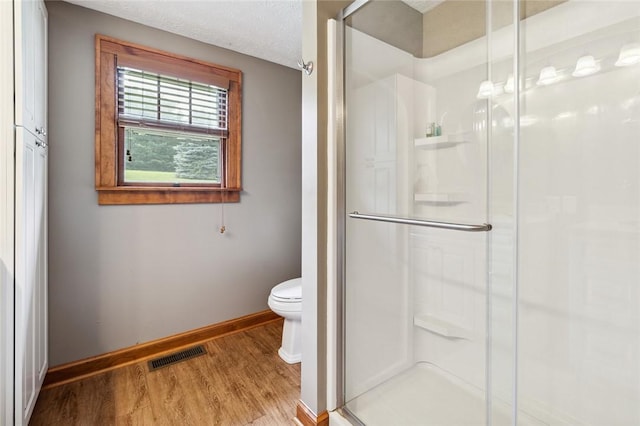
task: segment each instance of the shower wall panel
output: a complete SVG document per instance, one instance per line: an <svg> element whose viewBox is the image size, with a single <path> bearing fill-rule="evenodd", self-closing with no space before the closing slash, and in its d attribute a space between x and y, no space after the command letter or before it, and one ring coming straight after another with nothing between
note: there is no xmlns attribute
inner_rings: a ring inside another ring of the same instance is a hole
<svg viewBox="0 0 640 426"><path fill-rule="evenodd" d="M345 367L350 372L345 384L345 395L351 399L396 375L412 363L411 354L410 291L406 276L406 233L402 229L369 222L353 222L348 224L346 248L347 254L346 278L350 284L345 291L345 331L347 338L345 349ZM409 78L397 73L384 77L364 71L357 75L360 51L355 55L351 64L355 69L347 94L350 123L347 127L348 141L346 155L350 163L346 176L347 210L381 214L402 214L407 202L407 165L406 142L413 126L412 107L414 89ZM350 37L356 37L367 52L379 53L390 46L378 46L369 43L369 35L350 33ZM404 56L399 54L397 66L402 69Z"/></svg>

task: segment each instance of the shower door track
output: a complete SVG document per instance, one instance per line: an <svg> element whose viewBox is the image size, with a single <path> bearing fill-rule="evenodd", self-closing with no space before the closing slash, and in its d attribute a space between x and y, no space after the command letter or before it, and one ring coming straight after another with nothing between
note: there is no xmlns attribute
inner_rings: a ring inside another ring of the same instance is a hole
<svg viewBox="0 0 640 426"><path fill-rule="evenodd" d="M492 229L492 225L486 223L482 224L468 224L444 222L432 221L418 219L406 218L394 216L390 216L366 214L362 214L357 211L348 214L351 218L376 221L427 227L468 232L487 232Z"/></svg>

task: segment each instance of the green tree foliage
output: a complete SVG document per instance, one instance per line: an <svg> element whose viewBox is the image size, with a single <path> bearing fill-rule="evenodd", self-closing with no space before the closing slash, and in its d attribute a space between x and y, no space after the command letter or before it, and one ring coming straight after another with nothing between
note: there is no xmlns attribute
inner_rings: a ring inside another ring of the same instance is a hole
<svg viewBox="0 0 640 426"><path fill-rule="evenodd" d="M156 134L139 131L128 131L126 149L129 153L130 159L125 154L125 159L127 162L126 168L132 170L140 170L157 171L174 172L174 167L173 158L175 154L175 147L179 142L175 137L168 137L162 134Z"/></svg>
<svg viewBox="0 0 640 426"><path fill-rule="evenodd" d="M218 144L207 141L186 139L175 147L174 163L175 165L176 177L188 179L209 180L218 180L218 154Z"/></svg>
<svg viewBox="0 0 640 426"><path fill-rule="evenodd" d="M149 131L130 128L126 130L127 134L125 146L125 152L126 169L131 170L139 170L169 172L175 172L177 178L219 181L219 148L220 144L218 140L210 139L192 138L186 135L174 135L169 133Z"/></svg>

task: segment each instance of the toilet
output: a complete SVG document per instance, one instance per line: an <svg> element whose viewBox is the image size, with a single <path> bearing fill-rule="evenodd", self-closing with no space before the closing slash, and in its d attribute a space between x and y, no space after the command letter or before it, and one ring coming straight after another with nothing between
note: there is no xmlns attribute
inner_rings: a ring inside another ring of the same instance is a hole
<svg viewBox="0 0 640 426"><path fill-rule="evenodd" d="M268 305L271 310L284 318L284 322L281 347L278 351L279 356L287 363L293 364L301 361L301 328L302 306L302 278L294 278L276 285L271 291L268 301Z"/></svg>

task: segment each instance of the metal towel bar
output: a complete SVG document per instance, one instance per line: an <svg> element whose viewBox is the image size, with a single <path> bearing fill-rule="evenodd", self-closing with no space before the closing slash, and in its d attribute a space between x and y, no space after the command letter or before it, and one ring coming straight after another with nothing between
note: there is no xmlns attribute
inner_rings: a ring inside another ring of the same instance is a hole
<svg viewBox="0 0 640 426"><path fill-rule="evenodd" d="M428 227L469 232L487 232L492 229L492 225L486 223L477 225L431 221L417 219L405 218L393 216L387 216L367 214L361 214L357 211L348 214L351 218L377 221Z"/></svg>

